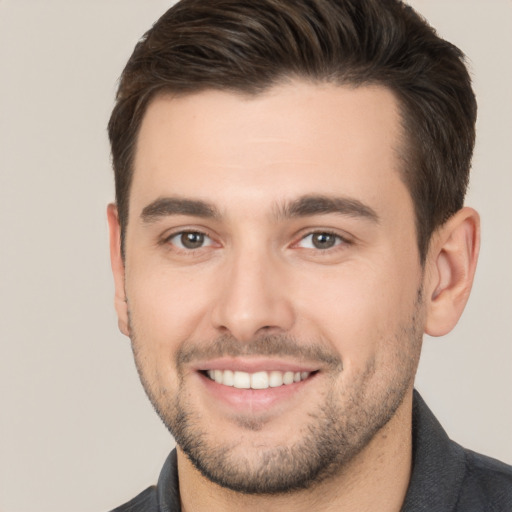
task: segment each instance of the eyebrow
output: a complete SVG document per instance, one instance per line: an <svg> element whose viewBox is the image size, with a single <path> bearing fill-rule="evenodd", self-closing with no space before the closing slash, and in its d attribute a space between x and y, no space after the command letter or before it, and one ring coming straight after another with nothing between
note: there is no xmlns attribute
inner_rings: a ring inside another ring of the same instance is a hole
<svg viewBox="0 0 512 512"><path fill-rule="evenodd" d="M220 218L218 210L212 205L204 201L184 198L166 197L157 199L146 206L142 211L140 216L144 223L149 223L154 222L163 217L174 215L187 215L206 218Z"/></svg>
<svg viewBox="0 0 512 512"><path fill-rule="evenodd" d="M306 195L289 202L278 205L275 210L275 218L278 220L334 213L354 217L358 217L378 223L380 218L374 210L357 199L344 197L319 195ZM175 215L187 215L204 218L219 219L221 215L215 206L205 201L185 198L165 197L157 199L142 209L141 218L145 223L152 223L163 217Z"/></svg>
<svg viewBox="0 0 512 512"><path fill-rule="evenodd" d="M332 213L371 220L373 222L378 223L380 219L376 211L369 206L354 198L320 195L306 195L290 202L278 206L276 213L276 218L292 218L319 215Z"/></svg>

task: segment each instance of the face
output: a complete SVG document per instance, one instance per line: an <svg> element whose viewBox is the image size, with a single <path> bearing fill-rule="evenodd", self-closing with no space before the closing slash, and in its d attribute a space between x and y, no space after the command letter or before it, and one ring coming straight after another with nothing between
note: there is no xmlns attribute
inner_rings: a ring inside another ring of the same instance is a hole
<svg viewBox="0 0 512 512"><path fill-rule="evenodd" d="M231 489L251 493L275 493L305 487L335 474L364 449L393 417L411 390L420 350L424 316L421 298L422 274L417 248L412 201L400 175L400 121L396 102L391 92L381 87L348 87L294 82L252 97L209 91L182 97L158 96L146 110L137 146L126 239L126 258L122 278L127 301L118 308L121 329L131 337L137 367L148 396L190 461L209 479Z"/></svg>

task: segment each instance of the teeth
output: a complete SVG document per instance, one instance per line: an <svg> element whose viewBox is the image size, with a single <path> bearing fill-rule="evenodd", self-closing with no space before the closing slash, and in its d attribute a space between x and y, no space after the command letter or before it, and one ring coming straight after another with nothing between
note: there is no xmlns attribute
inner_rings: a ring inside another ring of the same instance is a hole
<svg viewBox="0 0 512 512"><path fill-rule="evenodd" d="M234 373L230 370L226 370L223 372L221 372L223 376L221 383L227 386L233 386L234 384Z"/></svg>
<svg viewBox="0 0 512 512"><path fill-rule="evenodd" d="M269 371L271 372L262 371L250 374L246 372L227 370L208 370L206 373L210 379L220 384L227 386L231 386L240 389L266 389L270 387L279 387L283 385L288 385L299 382L306 379L310 376L310 372L295 372L289 371L285 372L277 371Z"/></svg>
<svg viewBox="0 0 512 512"><path fill-rule="evenodd" d="M262 371L250 375L250 387L253 389L265 389L269 387L269 377L266 371Z"/></svg>
<svg viewBox="0 0 512 512"><path fill-rule="evenodd" d="M278 387L283 385L283 373L278 371L271 371L269 375L269 386L272 387Z"/></svg>
<svg viewBox="0 0 512 512"><path fill-rule="evenodd" d="M294 373L292 372L285 372L283 376L283 384L288 385L293 383L294 379Z"/></svg>
<svg viewBox="0 0 512 512"><path fill-rule="evenodd" d="M235 371L234 374L233 385L235 388L244 389L250 389L251 385L251 377L249 373L239 371Z"/></svg>

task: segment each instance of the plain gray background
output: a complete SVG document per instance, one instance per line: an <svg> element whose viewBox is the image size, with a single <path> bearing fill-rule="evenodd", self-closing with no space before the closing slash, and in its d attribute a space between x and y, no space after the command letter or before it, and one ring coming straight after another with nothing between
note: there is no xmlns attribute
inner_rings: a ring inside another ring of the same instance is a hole
<svg viewBox="0 0 512 512"><path fill-rule="evenodd" d="M154 482L173 441L150 407L136 376L128 340L118 333L112 302L113 290L109 267L105 207L113 198L113 183L105 128L113 102L116 81L138 38L172 3L160 0L0 0L0 455L0 510L4 512L78 512L110 510ZM469 57L479 104L478 139L468 203L482 212L483 246L473 294L461 322L452 334L440 339L427 339L416 385L452 437L467 446L512 463L512 266L512 224L510 215L512 122L512 2L508 0L415 0L410 2L429 19L442 35L462 48Z"/></svg>

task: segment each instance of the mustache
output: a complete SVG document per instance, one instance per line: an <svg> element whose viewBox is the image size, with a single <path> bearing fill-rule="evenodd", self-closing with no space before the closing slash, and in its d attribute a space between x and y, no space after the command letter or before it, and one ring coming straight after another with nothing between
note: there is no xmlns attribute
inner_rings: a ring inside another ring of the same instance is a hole
<svg viewBox="0 0 512 512"><path fill-rule="evenodd" d="M283 357L312 362L317 362L332 369L342 369L342 360L338 354L329 350L319 342L302 343L287 335L269 335L258 337L248 342L241 342L231 335L225 334L208 343L194 344L184 341L178 351L176 359L178 367L199 360L227 357L245 357L258 356Z"/></svg>

